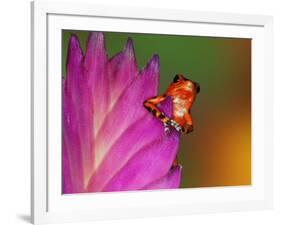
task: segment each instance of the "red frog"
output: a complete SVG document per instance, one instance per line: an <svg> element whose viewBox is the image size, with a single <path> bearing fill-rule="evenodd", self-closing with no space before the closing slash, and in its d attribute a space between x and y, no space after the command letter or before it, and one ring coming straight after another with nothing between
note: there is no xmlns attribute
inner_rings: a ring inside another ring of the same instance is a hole
<svg viewBox="0 0 281 225"><path fill-rule="evenodd" d="M169 132L169 127L174 127L178 131L186 134L193 131L193 124L190 110L196 97L200 90L199 84L190 80L186 78L181 74L177 74L174 78L173 82L169 85L166 91L163 95L156 96L146 100L144 103L144 107L150 112L157 118L163 122L165 127L165 132ZM168 118L164 113L160 111L157 105L167 97L171 97L173 106L172 118Z"/></svg>

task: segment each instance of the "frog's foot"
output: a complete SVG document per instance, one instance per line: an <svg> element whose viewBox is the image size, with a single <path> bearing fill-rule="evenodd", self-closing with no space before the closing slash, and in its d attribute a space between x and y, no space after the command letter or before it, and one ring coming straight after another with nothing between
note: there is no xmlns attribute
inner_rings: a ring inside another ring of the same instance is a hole
<svg viewBox="0 0 281 225"><path fill-rule="evenodd" d="M193 131L193 125L190 125L186 124L182 129L182 133L188 134L189 133Z"/></svg>
<svg viewBox="0 0 281 225"><path fill-rule="evenodd" d="M169 125L173 127L178 131L181 131L182 129L182 128L177 122L173 120L169 120L168 122L167 120L167 125Z"/></svg>

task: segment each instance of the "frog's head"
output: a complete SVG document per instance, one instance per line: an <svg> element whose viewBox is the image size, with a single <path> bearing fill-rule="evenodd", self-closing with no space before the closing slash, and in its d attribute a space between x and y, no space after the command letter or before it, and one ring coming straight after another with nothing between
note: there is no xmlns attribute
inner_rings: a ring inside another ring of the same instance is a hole
<svg viewBox="0 0 281 225"><path fill-rule="evenodd" d="M173 80L173 84L181 88L183 88L187 91L190 91L192 95L195 95L199 93L200 91L200 85L198 83L184 77L184 75L180 74L176 74Z"/></svg>

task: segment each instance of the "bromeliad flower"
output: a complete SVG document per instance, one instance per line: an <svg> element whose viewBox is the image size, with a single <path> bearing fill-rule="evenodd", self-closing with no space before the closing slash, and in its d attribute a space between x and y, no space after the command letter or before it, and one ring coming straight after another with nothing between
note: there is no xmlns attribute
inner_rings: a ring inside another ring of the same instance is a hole
<svg viewBox="0 0 281 225"><path fill-rule="evenodd" d="M100 32L91 32L88 39L85 55L83 55L78 39L75 35L71 36L69 41L66 71L66 77L63 81L63 194L72 193L110 191L138 190L172 188L178 188L180 183L181 169L180 165L172 166L178 150L179 140L179 133L173 128L168 134L164 132L163 123L151 115L142 105L145 100L157 95L159 80L159 58L155 54L140 72L137 67L132 40L128 39L123 51L108 59L104 44L104 35ZM167 116L171 116L172 107L171 100L168 98L160 104L160 108Z"/></svg>

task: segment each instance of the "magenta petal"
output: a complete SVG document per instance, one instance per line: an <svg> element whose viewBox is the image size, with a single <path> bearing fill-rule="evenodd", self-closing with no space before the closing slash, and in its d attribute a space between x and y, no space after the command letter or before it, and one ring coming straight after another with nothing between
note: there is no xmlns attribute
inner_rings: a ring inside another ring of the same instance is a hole
<svg viewBox="0 0 281 225"><path fill-rule="evenodd" d="M77 186L75 193L76 192L82 192L85 184L85 180L90 177L90 174L94 165L94 152L92 151L94 138L93 131L93 103L91 89L89 85L87 77L84 76L84 72L82 64L83 62L83 57L79 42L76 36L72 35L69 42L66 74L66 78L63 82L63 136L64 140L63 148L63 152L67 151L66 155L67 155L69 163L72 169L71 175L78 179L73 186Z"/></svg>
<svg viewBox="0 0 281 225"><path fill-rule="evenodd" d="M101 191L105 184L118 172L137 151L144 147L149 143L162 136L164 130L163 126L160 122L149 116L146 116L138 120L126 129L115 142L109 150L104 159L100 165L94 173L89 184L88 189L90 191Z"/></svg>
<svg viewBox="0 0 281 225"><path fill-rule="evenodd" d="M82 50L81 50L79 41L76 35L71 35L68 45L68 51L66 67L67 67L67 72L69 76L75 76L75 71L76 73L78 69L79 71L79 67L83 58Z"/></svg>
<svg viewBox="0 0 281 225"><path fill-rule="evenodd" d="M150 143L153 143L153 141L164 137L164 127L161 121L155 118L154 118L152 114L147 114L140 119L136 121L124 131L111 147L100 165L94 173L89 183L88 187L88 191L101 191L107 182L112 179L115 175L128 161L136 152L145 147ZM160 106L161 110L165 112L167 115L171 115L172 107L171 99L167 99Z"/></svg>
<svg viewBox="0 0 281 225"><path fill-rule="evenodd" d="M104 36L102 32L91 32L88 39L87 45L84 62L84 76L88 79L89 87L92 89L88 90L92 93L93 108L94 112L93 113L95 127L94 125L94 136L98 132L106 114L108 110L110 97L109 92L109 81L107 67L107 61L108 63L107 55L104 44Z"/></svg>
<svg viewBox="0 0 281 225"><path fill-rule="evenodd" d="M122 52L114 56L110 61L108 67L109 78L110 92L110 104L109 108L111 109L115 104L118 99L123 92L131 83L137 76L138 74L138 70L135 57L133 44L131 39L128 39L128 40Z"/></svg>
<svg viewBox="0 0 281 225"><path fill-rule="evenodd" d="M81 72L82 52L78 40L76 36L71 36L69 42L67 62L67 79L63 83L63 127L63 166L64 170L63 174L67 174L63 183L64 185L63 189L69 192L78 192L83 190L83 172L82 153L80 143L79 130L79 109L76 108L78 101L80 93L79 92L79 88L82 71Z"/></svg>
<svg viewBox="0 0 281 225"><path fill-rule="evenodd" d="M168 173L163 177L159 179L154 181L143 188L145 190L162 189L166 189L179 188L180 184L181 176L181 170L182 170L181 166L176 166L168 171Z"/></svg>
<svg viewBox="0 0 281 225"><path fill-rule="evenodd" d="M160 66L159 59L158 55L153 55L149 62L148 62L146 66L141 72L140 76L143 77L144 77L146 84L146 88L150 87L144 91L148 91L146 94L145 98L152 97L151 94L156 94L158 90L159 82L159 76L160 76L159 72Z"/></svg>
<svg viewBox="0 0 281 225"><path fill-rule="evenodd" d="M159 61L157 56L153 56L147 66L145 70L140 74L124 92L119 98L111 111L106 115L106 119L103 124L96 138L95 146L96 152L96 166L98 167L104 157L111 147L124 131L125 130L134 123L142 118L143 116L148 114L147 110L143 107L143 103L146 99L150 97L155 96L158 88L159 76Z"/></svg>
<svg viewBox="0 0 281 225"><path fill-rule="evenodd" d="M70 110L66 111L70 108L65 102L66 102L64 99L64 109L63 132L63 166L64 172L62 173L68 175L64 179L64 185L66 185L68 180L71 184L72 192L80 192L83 188L83 167L81 147L80 142L78 130L75 113ZM70 186L62 188L70 190Z"/></svg>
<svg viewBox="0 0 281 225"><path fill-rule="evenodd" d="M177 152L179 140L179 133L173 130L169 135L167 135L161 139L155 141L147 146L146 146L136 153L128 162L112 179L106 186L102 191L110 191L133 190L141 189L148 184L160 178L166 174L170 168L175 157Z"/></svg>
<svg viewBox="0 0 281 225"><path fill-rule="evenodd" d="M65 96L70 98L68 99L74 103L76 103L79 99L79 90L82 86L83 87L80 81L82 77L83 72L81 66L82 61L83 57L82 51L80 47L79 41L75 35L71 35L68 46L67 64L66 67L66 79L64 83L64 93L68 96Z"/></svg>

